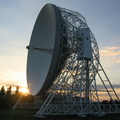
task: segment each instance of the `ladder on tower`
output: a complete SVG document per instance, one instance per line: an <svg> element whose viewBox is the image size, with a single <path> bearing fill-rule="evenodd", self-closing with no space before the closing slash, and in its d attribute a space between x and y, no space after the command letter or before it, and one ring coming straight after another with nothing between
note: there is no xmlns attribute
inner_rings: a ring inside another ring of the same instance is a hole
<svg viewBox="0 0 120 120"><path fill-rule="evenodd" d="M102 110L106 113L108 112L109 113L120 113L120 108L119 107L115 102L115 100L117 100L119 103L120 101L120 100L116 92L109 79L105 71L99 61L95 55L97 62L98 60L99 66L99 71L97 72L98 76L100 79L105 89L105 90L109 96L111 101L112 101L112 106L113 104L114 106L114 110L110 111L111 110L106 111ZM114 99L113 100L113 95L115 98L117 99ZM111 104L107 106L111 107L109 106L111 106ZM102 75L99 73L102 72ZM109 90L108 88L109 85ZM104 80L103 78L104 76Z"/></svg>
<svg viewBox="0 0 120 120"><path fill-rule="evenodd" d="M120 100L115 90L114 90L114 87L112 85L105 71L104 70L100 62L93 51L94 56L95 55L95 57L99 65L99 71L97 72L98 76L103 84L104 87L106 91L107 92L111 100L113 101L114 104L114 101L113 100L114 100L112 96L113 96L111 93L113 93L116 98L116 100L120 101ZM110 91L107 87L108 84L111 89ZM103 76L105 77L105 79L103 79ZM99 73L102 72L102 75ZM102 76L102 75L104 75Z"/></svg>
<svg viewBox="0 0 120 120"><path fill-rule="evenodd" d="M103 68L101 64L99 63L100 68L100 72L98 72L98 75L105 88L105 89L109 96L111 100L114 100L112 96L114 96L110 94L113 93L116 98L116 100L120 101L119 100L119 98L115 90L114 89L114 88L111 83L108 77ZM104 81L100 73L101 72L103 72L103 76L104 75L106 79ZM107 87L107 85L109 85L111 89L110 91Z"/></svg>
<svg viewBox="0 0 120 120"><path fill-rule="evenodd" d="M111 100L112 104L106 105L110 107L112 105L114 105L114 108L113 106L110 112L110 109L107 111L102 110L106 113L108 112L109 113L120 113L120 108L119 107L115 102L115 100L120 101L120 100L116 92L109 79L103 68L101 64L99 62L100 72L99 70L98 75L101 81L102 82L105 89L105 90L109 96L110 98L110 102ZM101 71L106 79L103 80L103 78L100 73ZM108 90L108 85L110 87ZM117 99L114 99L115 97ZM114 95L114 98L113 97ZM115 110L112 110L113 109Z"/></svg>

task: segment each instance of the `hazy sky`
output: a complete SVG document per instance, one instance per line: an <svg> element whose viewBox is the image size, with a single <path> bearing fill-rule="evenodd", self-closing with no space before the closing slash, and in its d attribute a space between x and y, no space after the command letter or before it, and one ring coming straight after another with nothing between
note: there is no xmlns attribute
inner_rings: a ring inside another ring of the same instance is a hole
<svg viewBox="0 0 120 120"><path fill-rule="evenodd" d="M108 76L113 84L120 84L120 0L0 0L0 86L3 85L18 85L27 86L26 79L26 72L27 52L26 46L30 44L29 43L33 27L36 19L42 7L47 3L52 3L58 6L62 7L76 11L80 13L86 18L88 26L89 26L93 33L96 38L100 51L101 58L101 63L103 66Z"/></svg>

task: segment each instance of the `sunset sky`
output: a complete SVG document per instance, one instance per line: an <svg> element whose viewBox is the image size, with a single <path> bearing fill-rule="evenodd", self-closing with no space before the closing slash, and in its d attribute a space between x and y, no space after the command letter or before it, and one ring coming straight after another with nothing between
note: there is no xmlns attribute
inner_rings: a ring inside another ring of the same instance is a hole
<svg viewBox="0 0 120 120"><path fill-rule="evenodd" d="M5 0L0 0L0 55L0 86L21 85L19 86L27 87L26 76L27 51L26 46L30 44L29 43L33 27L36 19L42 7L47 3L52 3L58 6L72 10L80 13L86 18L88 26L89 26L93 33L97 41L99 47L100 53L100 57L101 63L105 70L113 85L114 84L120 84L120 0L58 0Z"/></svg>

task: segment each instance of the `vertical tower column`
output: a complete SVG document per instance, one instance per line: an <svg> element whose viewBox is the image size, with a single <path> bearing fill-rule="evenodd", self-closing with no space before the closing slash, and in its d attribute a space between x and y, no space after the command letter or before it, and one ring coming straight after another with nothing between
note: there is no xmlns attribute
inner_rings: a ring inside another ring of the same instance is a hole
<svg viewBox="0 0 120 120"><path fill-rule="evenodd" d="M85 102L88 103L89 103L89 98L90 86L89 73L89 67L88 63L89 65L89 61L90 60L86 59L86 66L85 64L86 72L86 80L85 78L86 83L85 94Z"/></svg>
<svg viewBox="0 0 120 120"><path fill-rule="evenodd" d="M84 80L85 84L84 93L85 91L84 95L84 99L85 103L88 103L89 101L90 83L89 72L89 61L93 58L92 53L91 41L90 36L90 32L89 28L82 28L78 29L76 36L78 43L79 47L77 53L77 59L80 60L84 60L85 63L84 64L83 68L85 72L82 73L85 74L84 77L85 75Z"/></svg>

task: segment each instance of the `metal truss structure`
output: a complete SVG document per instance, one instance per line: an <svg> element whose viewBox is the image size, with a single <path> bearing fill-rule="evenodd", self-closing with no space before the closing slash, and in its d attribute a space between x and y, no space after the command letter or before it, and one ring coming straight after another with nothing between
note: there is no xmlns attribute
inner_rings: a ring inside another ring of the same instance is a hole
<svg viewBox="0 0 120 120"><path fill-rule="evenodd" d="M59 72L57 70L56 75L53 83L50 87L46 93L48 95L46 99L40 108L36 115L38 117L42 117L48 115L76 115L84 117L88 114L91 114L101 116L105 114L103 108L101 107L98 95L98 92L96 84L96 78L97 74L98 76L102 82L105 88L105 92L107 92L110 98L110 99L114 100L113 95L117 98L114 99L120 100L119 99L102 66L99 61L99 51L97 43L94 36L90 30L90 36L92 51L92 55L93 57L91 59L82 57L81 59L77 59L80 46L76 37L76 32L80 29L84 28L89 29L86 22L85 18L80 14L76 12L67 9L61 8L59 8L61 12L62 20L62 39L61 50L61 54L57 68L58 68ZM114 108L113 112L117 112L120 110L119 109L114 102L113 104ZM104 75L104 81L102 77L103 77ZM109 84L109 88L108 90L108 86ZM102 76L101 74L102 71Z"/></svg>

